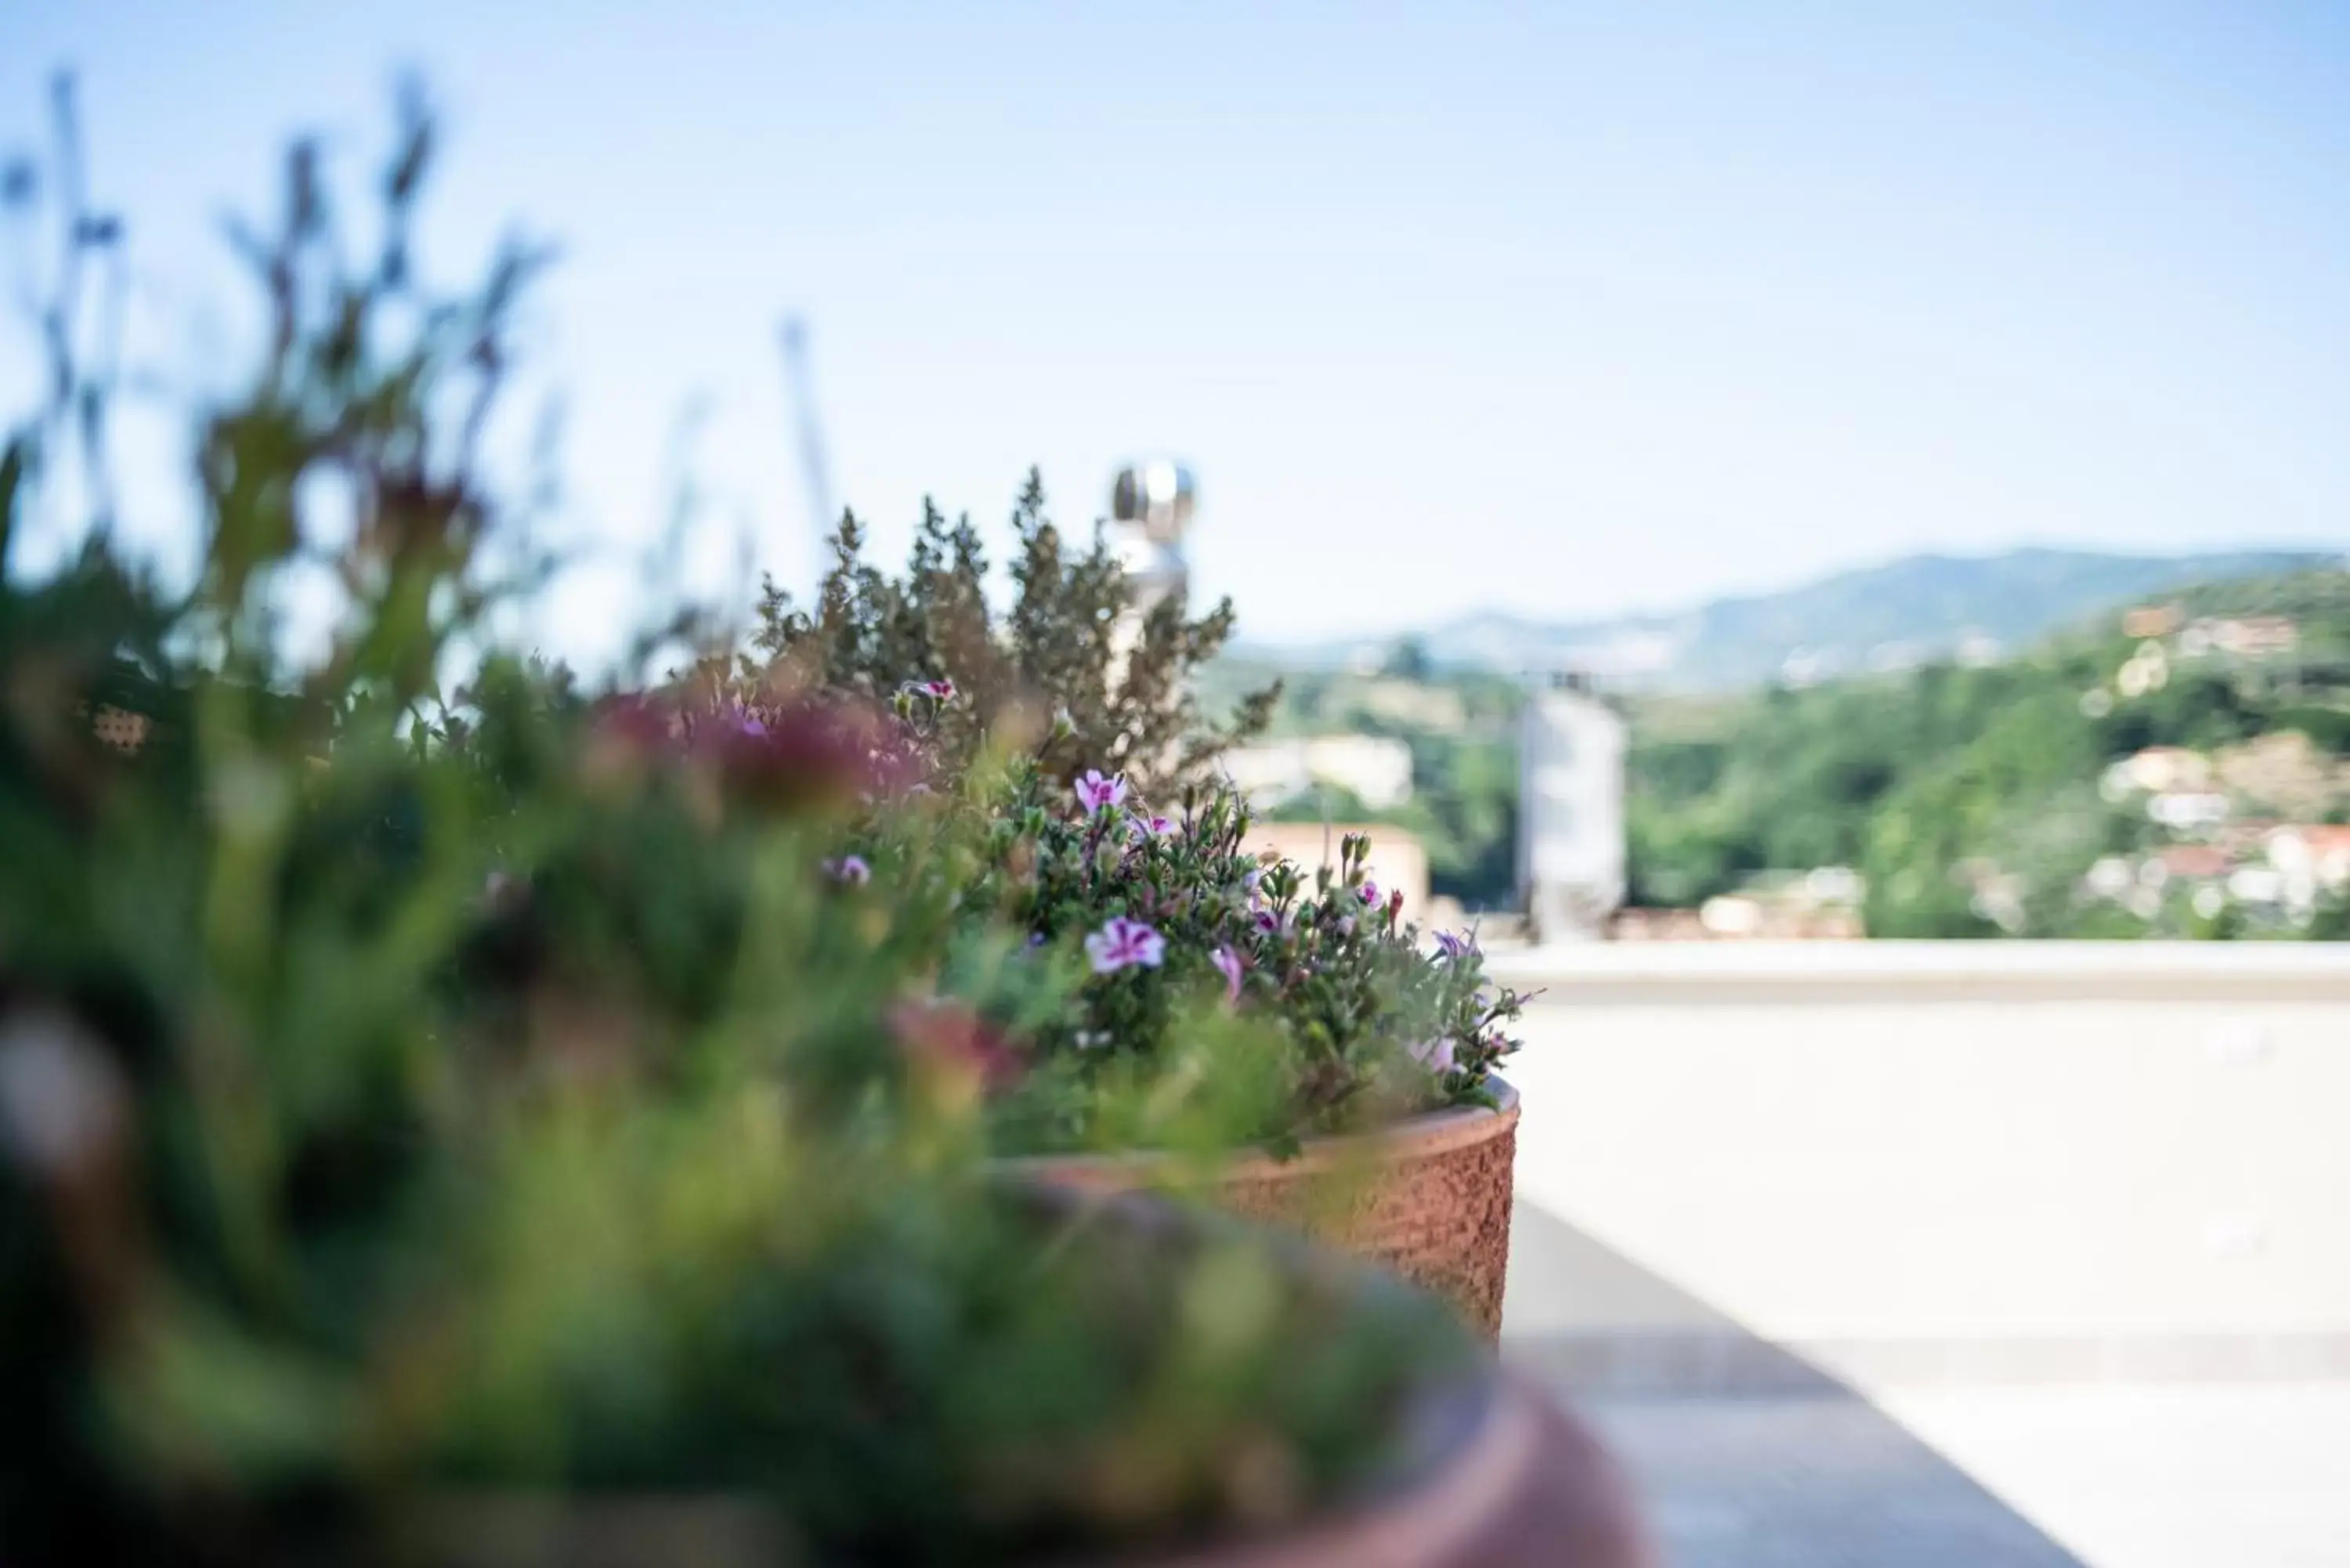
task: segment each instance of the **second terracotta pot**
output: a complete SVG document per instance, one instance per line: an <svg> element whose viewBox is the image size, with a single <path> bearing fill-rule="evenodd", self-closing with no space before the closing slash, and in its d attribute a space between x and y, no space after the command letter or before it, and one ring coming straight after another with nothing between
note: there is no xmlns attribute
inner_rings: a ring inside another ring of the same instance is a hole
<svg viewBox="0 0 2350 1568"><path fill-rule="evenodd" d="M1498 1336L1509 1250L1518 1099L1515 1089L1495 1077L1496 1106L1448 1109L1418 1116L1370 1134L1310 1140L1297 1156L1284 1161L1258 1152L1237 1156L1216 1166L1206 1179L1217 1204L1244 1217L1281 1225L1386 1267L1449 1300L1489 1342ZM1002 1162L1008 1170L1056 1184L1107 1191L1187 1186L1169 1157L1139 1153L1042 1157Z"/></svg>

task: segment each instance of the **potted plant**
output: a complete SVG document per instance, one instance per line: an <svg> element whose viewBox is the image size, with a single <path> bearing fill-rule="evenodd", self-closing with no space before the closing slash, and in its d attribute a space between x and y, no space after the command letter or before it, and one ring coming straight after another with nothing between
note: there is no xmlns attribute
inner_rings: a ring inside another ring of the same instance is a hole
<svg viewBox="0 0 2350 1568"><path fill-rule="evenodd" d="M1619 1563L1638 1551L1605 1463L1417 1293L1200 1216L1020 1182L987 1158L1004 1062L1091 1004L1057 944L989 920L941 868L982 850L910 777L904 730L830 700L693 720L588 692L496 649L501 512L466 443L509 360L517 260L463 300L426 295L405 257L408 215L430 142L417 119L390 165L384 247L354 273L312 155L293 161L284 230L255 246L273 317L262 373L198 431L203 565L192 592L162 589L100 538L45 577L20 572L6 544L60 457L58 421L37 417L0 441L0 817L11 851L0 906L0 1558L22 1562L765 1563ZM1166 1096L1163 1073L1087 1085L1087 1115L1105 1127L1182 1127L1206 1148L1251 1134L1256 1095ZM125 757L79 720L128 661L186 718ZM1156 999L1170 1033L1240 1062L1269 1023L1174 993ZM320 566L342 593L325 646L300 653L281 631L286 593ZM853 869L844 836L902 844L932 831L939 850ZM305 510L319 495L348 497L357 526L328 531ZM61 358L62 407L103 397ZM455 663L473 667L461 699L438 697Z"/></svg>
<svg viewBox="0 0 2350 1568"><path fill-rule="evenodd" d="M842 909L820 853L856 777L837 722L649 748L594 712L515 721L494 693L481 732L515 749L396 748L373 725L344 722L334 763L311 773L299 740L215 717L189 777L1 739L0 802L29 855L0 906L1 1379L13 1413L0 1490L0 1542L12 1560L929 1563L1149 1558L1357 1562L1554 1563L1559 1487L1603 1485L1605 1471L1426 1302L1381 1280L1191 1217L1005 1184L984 1160L983 1090L1000 1044L943 1000L909 1003L916 976ZM1601 1551L1620 1551L1620 1503L1568 1511Z"/></svg>
<svg viewBox="0 0 2350 1568"><path fill-rule="evenodd" d="M949 893L952 909L931 921L933 963L968 976L954 934L964 920L1027 932L1033 966L1060 965L1074 980L1069 1004L1051 1014L969 998L1020 1046L996 1086L992 1120L998 1154L1031 1171L1094 1185L1205 1185L1243 1213L1287 1221L1386 1263L1448 1296L1489 1336L1498 1334L1510 1231L1516 1095L1496 1073L1521 999L1486 981L1473 933L1421 934L1399 922L1400 898L1370 880L1360 839L1344 844L1337 867L1308 877L1290 864L1243 856L1247 808L1213 774L1221 748L1261 725L1275 691L1259 692L1227 728L1208 725L1187 697L1189 674L1230 629L1229 604L1193 624L1162 603L1133 662L1124 666L1106 629L1124 608L1123 588L1104 550L1067 562L1033 474L1013 519L1022 545L1012 614L1001 625L987 606L983 559L967 521L951 530L931 506L901 578L864 566L851 518L813 615L795 612L770 587L758 658L714 668L667 694L672 726L728 724L816 693L885 701L900 755L931 795L922 809L888 811L842 850L855 878ZM1259 1044L1232 1052L1198 1035L1198 1005L1211 1001L1263 1030ZM1211 1150L1179 1124L1195 1101L1240 1139ZM1120 1122L1107 1105L1151 1106L1152 1120Z"/></svg>
<svg viewBox="0 0 2350 1568"><path fill-rule="evenodd" d="M1025 963L1068 977L1061 1010L1020 1022L1021 1069L999 1079L990 1104L993 1147L1017 1169L1095 1187L1175 1186L1211 1191L1238 1212L1285 1222L1376 1260L1446 1296L1489 1338L1498 1333L1510 1231L1517 1096L1496 1074L1521 999L1487 981L1474 937L1440 933L1430 952L1399 920L1399 898L1369 879L1361 839L1343 843L1338 866L1308 880L1294 865L1244 854L1248 812L1228 789L1195 787L1171 815L1149 809L1118 778L1089 771L1064 793L1039 765L1016 761L1008 784L978 787L958 831L954 808L893 818L862 842L858 864L892 886L949 883L962 916L1027 932Z"/></svg>

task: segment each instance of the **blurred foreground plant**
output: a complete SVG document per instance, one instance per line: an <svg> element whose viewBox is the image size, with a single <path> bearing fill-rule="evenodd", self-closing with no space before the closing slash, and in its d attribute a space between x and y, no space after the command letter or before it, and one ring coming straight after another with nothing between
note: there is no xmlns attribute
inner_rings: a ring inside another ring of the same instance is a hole
<svg viewBox="0 0 2350 1568"><path fill-rule="evenodd" d="M951 879L903 880L843 850L847 835L920 836L942 803L911 787L924 732L828 692L718 715L591 692L496 649L487 612L537 571L478 468L533 254L509 252L475 291L445 299L418 284L407 237L432 141L413 111L384 173L382 243L359 265L314 148L296 150L276 232L242 240L269 303L267 348L245 388L200 421L203 572L172 594L125 563L104 534L47 576L0 565L0 1556L9 1561L544 1560L563 1525L614 1501L668 1501L700 1525L745 1521L766 1561L983 1562L1280 1521L1357 1485L1396 1457L1396 1412L1464 1349L1434 1309L1275 1254L1259 1241L1010 1190L987 1173L984 1098L1015 1029L1043 1039L1069 1016L1082 976L1025 960L1026 927L991 926ZM0 446L0 528L29 515L59 459L47 409ZM286 633L289 605L328 592L334 635L306 657ZM1208 999L1196 1034L1235 1061L1261 1036ZM127 759L96 736L106 709L143 721ZM62 407L104 399L62 348ZM442 703L438 685L457 662L476 666L464 700ZM1175 1032L1183 998L1142 1001Z"/></svg>

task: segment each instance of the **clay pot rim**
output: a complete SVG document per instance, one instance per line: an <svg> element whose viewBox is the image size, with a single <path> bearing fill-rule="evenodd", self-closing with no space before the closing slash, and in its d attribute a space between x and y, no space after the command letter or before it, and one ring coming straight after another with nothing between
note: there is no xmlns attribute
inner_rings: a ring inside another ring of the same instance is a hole
<svg viewBox="0 0 2350 1568"><path fill-rule="evenodd" d="M1245 1532L1133 1554L1110 1546L1106 1555L1058 1560L1064 1568L1408 1568L1471 1560L1471 1547L1544 1481L1558 1420L1523 1377L1488 1362L1478 1374L1424 1388L1399 1420L1428 1420L1433 1407L1448 1415L1449 1434L1412 1469L1349 1500L1336 1500L1276 1531ZM674 1554L681 1530L728 1563L766 1561L780 1535L764 1503L737 1493L646 1493L585 1498L463 1490L445 1494L415 1520L427 1552L442 1546L451 1563L502 1563L500 1535L520 1540L555 1562L588 1542L602 1545L605 1561L660 1561Z"/></svg>
<svg viewBox="0 0 2350 1568"><path fill-rule="evenodd" d="M1562 1417L1523 1376L1489 1361L1471 1376L1437 1380L1422 1389L1397 1419L1434 1438L1414 1466L1349 1498L1334 1499L1286 1526L1158 1549L1107 1547L1107 1555L1053 1560L1066 1568L1415 1568L1471 1561L1472 1547L1545 1482ZM681 1491L571 1497L519 1490L452 1490L410 1521L422 1530L405 1538L443 1562L472 1566L518 1560L563 1561L592 1541L607 1553L599 1563L672 1560L681 1529L725 1563L767 1561L777 1540L777 1519L755 1498L726 1491ZM1425 1432L1432 1420L1442 1435Z"/></svg>
<svg viewBox="0 0 2350 1568"><path fill-rule="evenodd" d="M1258 1149L1234 1153L1215 1162L1218 1179L1284 1178L1332 1168L1358 1168L1367 1162L1385 1163L1399 1158L1425 1158L1490 1141L1518 1125L1521 1108L1519 1092L1497 1073L1485 1080L1497 1099L1495 1106L1451 1106L1419 1114L1372 1131L1307 1138L1298 1154L1284 1159ZM1126 1150L1001 1157L989 1162L994 1169L1010 1176L1102 1179L1122 1186L1188 1158L1185 1151L1130 1149Z"/></svg>
<svg viewBox="0 0 2350 1568"><path fill-rule="evenodd" d="M1447 1410L1458 1426L1413 1468L1349 1499L1338 1500L1284 1530L1201 1543L1143 1559L1142 1568L1402 1568L1464 1561L1464 1553L1534 1480L1553 1430L1542 1397L1517 1374L1487 1361L1479 1375L1425 1388L1403 1419L1425 1422Z"/></svg>

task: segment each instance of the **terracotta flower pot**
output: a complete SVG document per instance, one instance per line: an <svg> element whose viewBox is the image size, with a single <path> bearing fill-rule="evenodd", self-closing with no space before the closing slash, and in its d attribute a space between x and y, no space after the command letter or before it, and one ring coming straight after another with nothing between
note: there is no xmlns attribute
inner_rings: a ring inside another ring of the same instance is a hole
<svg viewBox="0 0 2350 1568"><path fill-rule="evenodd" d="M1498 1337L1511 1229L1513 1156L1519 1107L1515 1090L1497 1077L1498 1108L1470 1107L1430 1113L1367 1135L1310 1140L1298 1156L1284 1161L1254 1152L1218 1165L1210 1178L1218 1204L1239 1215L1295 1229L1320 1241L1380 1264L1450 1301L1489 1342ZM1059 1185L1115 1191L1187 1185L1183 1169L1166 1155L1138 1153L1041 1157L1003 1161L1005 1169Z"/></svg>

